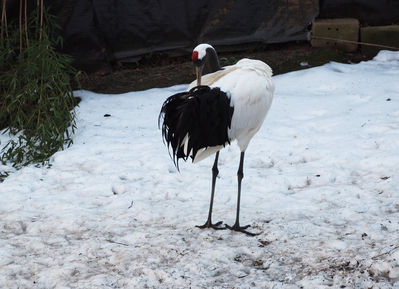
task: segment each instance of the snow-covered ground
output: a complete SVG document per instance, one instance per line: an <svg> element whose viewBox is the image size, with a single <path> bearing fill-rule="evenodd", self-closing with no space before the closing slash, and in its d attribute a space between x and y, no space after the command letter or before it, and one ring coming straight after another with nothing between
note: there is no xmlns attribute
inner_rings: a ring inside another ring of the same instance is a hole
<svg viewBox="0 0 399 289"><path fill-rule="evenodd" d="M165 98L188 87L184 85L117 95L104 95L83 91L75 91L83 99L78 110L78 129L71 147L54 155L51 168L30 166L13 172L0 186L0 288L307 288L399 288L399 53L381 52L374 60L353 65L332 63L319 67L275 76L276 90L274 102L262 128L249 145L245 162L241 210L241 224L252 224L251 230L261 233L254 237L231 231L200 230L194 226L205 222L209 205L212 157L197 164L180 163L180 174L175 168L161 139L161 133L157 126L158 113ZM234 222L236 202L236 174L239 158L239 148L234 144L221 151L214 209L214 221ZM0 139L4 143L8 136L2 135Z"/></svg>

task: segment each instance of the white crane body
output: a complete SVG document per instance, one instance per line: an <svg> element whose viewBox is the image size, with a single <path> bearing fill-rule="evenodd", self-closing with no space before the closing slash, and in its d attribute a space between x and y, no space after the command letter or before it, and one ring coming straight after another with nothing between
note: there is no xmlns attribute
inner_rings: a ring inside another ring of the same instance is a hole
<svg viewBox="0 0 399 289"><path fill-rule="evenodd" d="M241 188L243 173L244 154L251 139L260 128L272 103L275 88L272 76L272 69L262 61L245 58L230 66L220 67L216 51L208 44L200 44L193 50L192 59L196 69L197 80L191 83L187 91L170 96L163 104L159 118L159 125L163 119L162 128L162 134L165 142L172 151L171 155L177 167L179 158L186 160L191 157L194 163L202 160L211 155L216 153L212 173L212 185L210 207L206 223L198 228L229 229L245 233L252 236L257 235L246 230L249 226L239 226L239 219ZM216 180L219 171L217 167L220 149L236 140L241 152L239 168L237 173L238 181L238 193L236 217L236 223L232 226L219 227L223 222L212 223L211 219Z"/></svg>

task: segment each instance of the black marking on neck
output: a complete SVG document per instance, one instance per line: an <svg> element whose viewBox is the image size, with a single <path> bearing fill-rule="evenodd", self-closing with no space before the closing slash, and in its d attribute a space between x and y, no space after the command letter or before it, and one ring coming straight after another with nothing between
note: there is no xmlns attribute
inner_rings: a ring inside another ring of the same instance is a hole
<svg viewBox="0 0 399 289"><path fill-rule="evenodd" d="M220 65L218 56L216 50L210 47L209 46L206 50L206 53L203 74L206 74L215 72L222 69Z"/></svg>
<svg viewBox="0 0 399 289"><path fill-rule="evenodd" d="M206 48L206 52L205 56L201 59L198 59L193 63L198 67L204 66L202 72L203 75L215 72L224 69L220 66L219 59L217 53L215 49L211 47L207 47L209 48Z"/></svg>
<svg viewBox="0 0 399 289"><path fill-rule="evenodd" d="M158 121L158 126L163 121L161 126L163 139L167 146L172 148L171 156L178 169L178 161L180 158L186 161L190 157L194 160L197 153L201 149L213 146L224 145L231 142L228 136L228 130L231 126L231 121L234 109L230 104L230 99L226 93L217 88L211 88L207 86L197 86L186 92L175 94L166 99L161 109ZM184 147L184 142L187 135L189 136L188 143Z"/></svg>

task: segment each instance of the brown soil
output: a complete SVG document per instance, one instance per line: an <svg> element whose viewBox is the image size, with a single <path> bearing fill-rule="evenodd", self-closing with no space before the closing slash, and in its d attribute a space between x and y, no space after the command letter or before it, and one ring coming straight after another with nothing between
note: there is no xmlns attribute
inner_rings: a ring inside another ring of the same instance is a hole
<svg viewBox="0 0 399 289"><path fill-rule="evenodd" d="M178 84L190 83L195 77L193 66L190 59L191 55L180 57L170 57L165 54L155 54L150 57L145 57L136 64L132 64L119 62L113 67L113 71L108 73L98 72L88 74L80 79L81 85L81 89L89 90L100 93L104 93L115 94L148 89L158 87L166 87ZM309 43L305 42L299 43L292 43L268 45L258 44L232 46L216 47L222 66L233 64L240 59L245 57L262 60L271 66L275 75L306 68L318 66L333 61L344 63L355 63L372 58L363 54L359 51L351 53L331 48L317 48L311 47ZM76 84L73 89L79 89Z"/></svg>

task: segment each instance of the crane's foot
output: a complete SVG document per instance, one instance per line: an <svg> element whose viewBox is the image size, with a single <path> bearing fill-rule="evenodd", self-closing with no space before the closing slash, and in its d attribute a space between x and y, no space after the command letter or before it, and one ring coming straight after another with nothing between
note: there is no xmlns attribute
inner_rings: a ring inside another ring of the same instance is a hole
<svg viewBox="0 0 399 289"><path fill-rule="evenodd" d="M246 230L246 229L250 227L250 225L242 226L240 226L236 224L232 226L226 225L226 228L231 230L243 233L250 236L256 236L260 234L261 233L253 233Z"/></svg>
<svg viewBox="0 0 399 289"><path fill-rule="evenodd" d="M220 221L214 224L212 224L211 220L208 219L206 223L203 225L199 225L195 226L201 229L210 228L217 230L223 230L227 228L225 227L220 227L220 225L224 222Z"/></svg>

